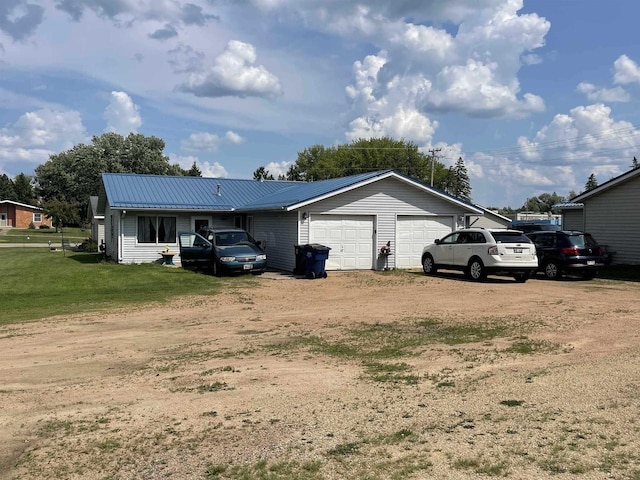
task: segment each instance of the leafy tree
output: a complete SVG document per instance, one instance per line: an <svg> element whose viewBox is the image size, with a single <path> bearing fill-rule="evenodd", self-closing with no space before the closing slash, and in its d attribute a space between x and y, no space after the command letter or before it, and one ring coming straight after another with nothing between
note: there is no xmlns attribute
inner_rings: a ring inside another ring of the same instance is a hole
<svg viewBox="0 0 640 480"><path fill-rule="evenodd" d="M35 169L38 192L45 203L55 200L77 204L81 209L91 195L98 195L101 183L101 174L107 172L167 175L181 175L185 173L179 166L169 164L169 158L163 155L164 141L156 137L148 137L133 133L125 137L115 133L106 133L100 136L93 136L91 145L79 144L64 152L50 156L50 160Z"/></svg>
<svg viewBox="0 0 640 480"><path fill-rule="evenodd" d="M588 178L588 179L585 185L585 191L589 191L592 190L598 186L598 182L596 177L594 173L592 173Z"/></svg>
<svg viewBox="0 0 640 480"><path fill-rule="evenodd" d="M448 170L441 162L422 153L416 144L402 140L398 141L387 137L382 138L362 139L355 140L349 144L326 147L322 145L314 145L299 152L297 160L287 171L286 179L298 181L313 181L346 176L380 170L393 169L408 176L416 178L427 184L431 182L431 170L433 164L434 174L434 186L444 190L448 186L450 179Z"/></svg>
<svg viewBox="0 0 640 480"><path fill-rule="evenodd" d="M558 203L562 203L566 200L565 197L559 195L554 192L552 193L544 193L536 197L528 198L523 206L523 211L528 211L540 213L547 213L552 211L552 206Z"/></svg>
<svg viewBox="0 0 640 480"><path fill-rule="evenodd" d="M253 175L253 179L256 180L274 180L274 178L272 174L267 170L266 170L264 166L260 167L254 171Z"/></svg>
<svg viewBox="0 0 640 480"><path fill-rule="evenodd" d="M80 205L76 202L71 202L63 200L53 199L43 205L43 209L46 216L52 220L52 226L58 231L65 226L76 225L80 222Z"/></svg>
<svg viewBox="0 0 640 480"><path fill-rule="evenodd" d="M452 185L448 191L451 194L469 202L471 201L471 186L467 170L462 157L459 157L454 166L450 167Z"/></svg>
<svg viewBox="0 0 640 480"><path fill-rule="evenodd" d="M16 201L16 194L13 181L5 174L0 175L0 200L7 200Z"/></svg>
<svg viewBox="0 0 640 480"><path fill-rule="evenodd" d="M13 181L16 201L26 204L32 205L35 203L36 197L32 181L32 177L28 176L23 173L19 173Z"/></svg>
<svg viewBox="0 0 640 480"><path fill-rule="evenodd" d="M198 166L196 161L194 161L190 169L185 172L186 177L187 176L191 176L202 177L202 173Z"/></svg>

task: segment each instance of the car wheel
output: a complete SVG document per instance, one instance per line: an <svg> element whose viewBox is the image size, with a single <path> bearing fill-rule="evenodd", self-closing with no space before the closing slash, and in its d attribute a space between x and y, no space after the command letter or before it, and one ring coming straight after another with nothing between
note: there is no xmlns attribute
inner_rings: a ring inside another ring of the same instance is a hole
<svg viewBox="0 0 640 480"><path fill-rule="evenodd" d="M428 254L424 256L422 264L424 273L427 275L432 275L436 273L437 272L437 268L434 261L433 257L429 254Z"/></svg>
<svg viewBox="0 0 640 480"><path fill-rule="evenodd" d="M476 281L482 281L486 279L487 273L485 268L481 260L477 258L473 258L469 263L467 270L467 275L471 280Z"/></svg>
<svg viewBox="0 0 640 480"><path fill-rule="evenodd" d="M514 275L515 281L519 283L525 283L530 277L530 272L525 272L527 273L518 274Z"/></svg>
<svg viewBox="0 0 640 480"><path fill-rule="evenodd" d="M550 261L545 264L543 271L546 278L553 280L561 278L561 273L560 268L556 262Z"/></svg>

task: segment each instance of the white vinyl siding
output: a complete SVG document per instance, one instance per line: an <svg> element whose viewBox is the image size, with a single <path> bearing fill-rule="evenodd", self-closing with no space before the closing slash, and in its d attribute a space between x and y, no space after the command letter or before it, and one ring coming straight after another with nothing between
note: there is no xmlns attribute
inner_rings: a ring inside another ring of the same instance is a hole
<svg viewBox="0 0 640 480"><path fill-rule="evenodd" d="M562 230L575 230L582 231L584 230L584 226L583 209L575 209L571 210L564 210L562 216Z"/></svg>
<svg viewBox="0 0 640 480"><path fill-rule="evenodd" d="M350 270L373 269L373 246L374 216L346 215L311 215L310 220L310 243L318 243L330 248L329 257L325 263L326 270Z"/></svg>
<svg viewBox="0 0 640 480"><path fill-rule="evenodd" d="M436 239L440 238L453 231L453 218L441 216L398 216L397 232L396 268L416 268L421 267L421 257L424 246L434 243Z"/></svg>
<svg viewBox="0 0 640 480"><path fill-rule="evenodd" d="M636 265L640 264L640 250L638 246L638 238L640 238L640 210L638 206L640 202L640 176L635 176L629 180L584 200L584 215L585 221L584 230L592 234L599 243L608 246L609 250L614 252L613 263L622 264Z"/></svg>
<svg viewBox="0 0 640 480"><path fill-rule="evenodd" d="M179 246L177 241L170 243L141 243L137 242L138 230L138 216L174 216L176 220L176 232L192 231L192 214L188 212L180 213L174 213L165 211L143 210L137 211L127 210L126 216L121 217L118 211L111 211L114 215L116 239L121 244L118 248L119 257L115 256L121 264L160 262L161 258L160 253L167 244L171 251L179 252ZM212 216L212 225L233 227L233 216L226 215ZM180 265L180 258L177 254L173 262ZM105 225L108 229L107 216L105 214ZM118 231L119 227L123 229Z"/></svg>
<svg viewBox="0 0 640 480"><path fill-rule="evenodd" d="M297 230L298 220L298 216L297 212L289 212L287 213L255 213L253 216L253 226L254 232L253 237L258 241L262 242L267 254L267 263L268 267L292 272L295 267L295 246L298 242Z"/></svg>
<svg viewBox="0 0 640 480"><path fill-rule="evenodd" d="M373 238L372 263L375 269L380 269L386 266L385 259L377 255L381 247L390 241L392 254L388 259L388 267L395 268L397 244L396 219L398 215L437 216L443 216L455 219L467 212L461 207L435 195L407 184L395 178L387 178L301 208L305 212L312 218L317 215L324 214L351 215L371 215L375 216ZM299 243L304 244L309 243L309 233L310 223L309 219L304 221L300 215L300 228ZM454 228L462 227L462 224L454 223ZM333 253L329 252L329 261Z"/></svg>

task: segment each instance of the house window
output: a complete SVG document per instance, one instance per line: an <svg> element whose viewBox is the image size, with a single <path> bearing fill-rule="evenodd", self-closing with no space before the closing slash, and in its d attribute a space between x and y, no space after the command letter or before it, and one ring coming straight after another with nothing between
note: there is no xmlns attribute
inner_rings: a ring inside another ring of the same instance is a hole
<svg viewBox="0 0 640 480"><path fill-rule="evenodd" d="M42 214L40 213L33 213L33 223L38 222L38 223L42 221Z"/></svg>
<svg viewBox="0 0 640 480"><path fill-rule="evenodd" d="M176 217L154 216L138 216L138 226L137 239L138 243L148 243L155 244L176 243Z"/></svg>

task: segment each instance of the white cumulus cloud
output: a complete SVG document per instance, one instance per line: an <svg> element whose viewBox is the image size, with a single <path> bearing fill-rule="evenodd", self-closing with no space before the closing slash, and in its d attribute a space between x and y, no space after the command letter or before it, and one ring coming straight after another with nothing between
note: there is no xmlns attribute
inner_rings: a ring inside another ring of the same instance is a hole
<svg viewBox="0 0 640 480"><path fill-rule="evenodd" d="M89 141L88 135L84 126L79 112L68 110L54 110L46 108L25 113L13 123L0 129L0 157L5 165L11 164L14 170L30 172L39 164L44 163L48 160L50 155L71 148L74 144Z"/></svg>
<svg viewBox="0 0 640 480"><path fill-rule="evenodd" d="M212 152L216 150L223 144L239 145L244 142L244 138L232 131L227 131L223 138L215 134L206 132L199 132L193 133L185 140L181 141L181 148L186 151L193 152Z"/></svg>
<svg viewBox="0 0 640 480"><path fill-rule="evenodd" d="M589 100L595 102L611 103L618 102L629 102L631 98L628 92L621 87L607 88L598 88L593 84L586 82L581 82L577 87L578 91L586 95Z"/></svg>
<svg viewBox="0 0 640 480"><path fill-rule="evenodd" d="M640 68L636 62L635 62L626 55L621 55L614 63L614 83L619 84L627 84L640 82Z"/></svg>
<svg viewBox="0 0 640 480"><path fill-rule="evenodd" d="M133 101L129 95L124 92L112 91L110 102L105 110L104 115L107 125L104 132L115 132L125 136L131 133L137 133L137 129L142 125L142 120L139 112L139 108Z"/></svg>
<svg viewBox="0 0 640 480"><path fill-rule="evenodd" d="M279 79L271 73L262 65L255 66L257 55L253 45L235 40L231 40L228 44L224 52L216 58L214 64L207 70L203 72L194 72L190 74L185 82L178 86L179 90L201 97L220 97L231 96L243 98L248 97L262 97L272 99L283 94Z"/></svg>

